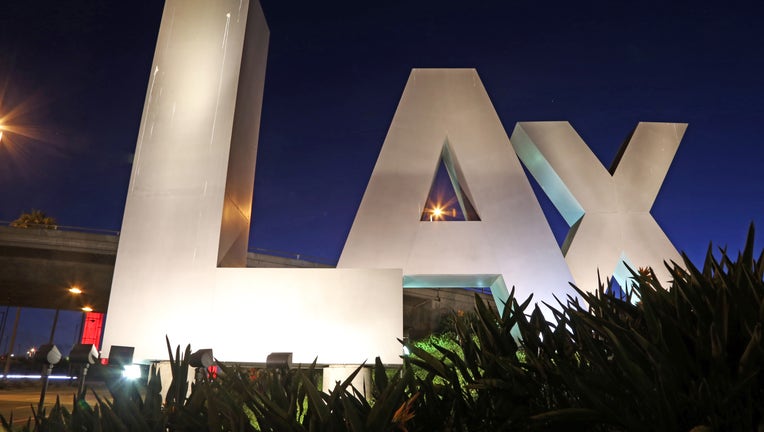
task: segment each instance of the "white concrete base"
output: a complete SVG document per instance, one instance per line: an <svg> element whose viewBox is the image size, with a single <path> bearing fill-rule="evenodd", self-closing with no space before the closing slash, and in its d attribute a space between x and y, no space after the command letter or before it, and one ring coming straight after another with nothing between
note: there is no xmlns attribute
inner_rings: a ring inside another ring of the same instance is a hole
<svg viewBox="0 0 764 432"><path fill-rule="evenodd" d="M361 365L329 365L323 369L323 378L322 391L328 393L334 389L337 382L343 382ZM364 395L367 399L371 397L372 389L371 370L371 366L364 366L351 383L360 393Z"/></svg>
<svg viewBox="0 0 764 432"><path fill-rule="evenodd" d="M109 310L103 352L108 352L111 344L135 347L134 361L138 362L167 359L166 334L173 346L191 344L192 351L202 348L213 348L217 360L234 363L265 362L269 353L292 352L294 363L310 364L315 360L323 364L359 364L379 356L384 364L400 364L403 313L402 274L400 269L385 270L337 269L284 269L216 268L198 269L187 277L178 268L167 272L147 273L140 270L146 263L139 260L128 267L135 273L135 290L112 293L111 300L115 307ZM135 292L144 287L151 287L153 291L140 296Z"/></svg>

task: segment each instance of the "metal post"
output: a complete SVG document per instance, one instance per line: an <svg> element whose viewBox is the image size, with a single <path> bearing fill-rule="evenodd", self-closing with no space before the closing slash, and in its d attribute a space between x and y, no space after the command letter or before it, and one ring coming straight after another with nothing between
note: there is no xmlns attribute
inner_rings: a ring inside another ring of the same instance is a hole
<svg viewBox="0 0 764 432"><path fill-rule="evenodd" d="M82 338L84 334L84 329L86 322L86 320L87 312L82 312L81 317L79 321L77 330L75 336L75 340L73 341L73 345L75 345L79 343L84 343L82 339Z"/></svg>
<svg viewBox="0 0 764 432"><path fill-rule="evenodd" d="M8 380L7 379L8 374L10 367L11 360L11 356L13 351L13 347L15 344L17 332L18 325L20 319L21 307L17 307L13 330L10 343L10 347L7 353L5 366L4 369L4 379Z"/></svg>
<svg viewBox="0 0 764 432"><path fill-rule="evenodd" d="M4 340L5 334L5 330L7 323L8 316L10 308L10 306L6 306L6 309L3 313L2 311L3 317L0 323L0 347L2 347L2 343Z"/></svg>
<svg viewBox="0 0 764 432"><path fill-rule="evenodd" d="M79 382L78 398L84 398L85 396L85 382L87 373L90 365L87 363L82 366Z"/></svg>
<svg viewBox="0 0 764 432"><path fill-rule="evenodd" d="M43 407L48 385L49 376L51 373L54 366L53 364L43 366L42 386L38 408L38 414L42 414Z"/></svg>
<svg viewBox="0 0 764 432"><path fill-rule="evenodd" d="M48 343L53 345L54 341L53 342L54 337L60 310L58 307L55 311L54 318L51 330L50 337Z"/></svg>

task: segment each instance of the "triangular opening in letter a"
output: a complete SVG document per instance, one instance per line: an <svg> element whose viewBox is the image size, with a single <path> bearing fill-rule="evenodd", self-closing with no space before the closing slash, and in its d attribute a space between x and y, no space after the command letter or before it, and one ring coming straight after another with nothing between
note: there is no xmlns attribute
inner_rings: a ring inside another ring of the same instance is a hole
<svg viewBox="0 0 764 432"><path fill-rule="evenodd" d="M479 221L480 219L470 199L457 162L453 156L447 141L443 148L420 221Z"/></svg>

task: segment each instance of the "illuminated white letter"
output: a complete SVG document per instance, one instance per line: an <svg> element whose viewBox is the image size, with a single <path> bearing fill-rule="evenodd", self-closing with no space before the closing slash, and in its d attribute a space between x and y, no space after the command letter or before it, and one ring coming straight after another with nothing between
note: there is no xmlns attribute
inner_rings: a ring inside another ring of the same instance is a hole
<svg viewBox="0 0 764 432"><path fill-rule="evenodd" d="M535 301L555 302L553 294L564 301L572 279L546 220L485 89L474 69L414 69L411 74L394 117L337 267L354 268L403 268L404 288L427 287L490 287L500 309L507 296L507 287L515 286L521 299L532 293ZM460 206L464 209L463 199L469 199L479 220L444 222L421 221L425 204L441 157L445 162L456 188Z"/></svg>
<svg viewBox="0 0 764 432"><path fill-rule="evenodd" d="M214 348L216 357L228 361L264 361L270 352L292 352L294 362L309 363L319 356L320 363L359 364L378 355L388 363L399 362L400 346L396 339L402 337L402 294L400 270L277 269L246 268L246 254L269 31L258 1L220 0L166 0L135 155L116 260L104 338L105 354L111 345L135 346L135 359L146 360L167 359L164 334L175 344ZM240 337L245 332L258 335L251 339Z"/></svg>
<svg viewBox="0 0 764 432"><path fill-rule="evenodd" d="M562 249L577 286L585 290L594 290L597 286L597 268L603 272L603 276L612 274L622 287L631 275L625 268L624 263L636 270L640 267L651 267L662 282L670 279L663 260L681 263L679 254L651 215L650 211L687 126L675 123L639 123L628 140L621 149L609 173L568 122L522 122L517 124L511 138L518 155L571 227Z"/></svg>

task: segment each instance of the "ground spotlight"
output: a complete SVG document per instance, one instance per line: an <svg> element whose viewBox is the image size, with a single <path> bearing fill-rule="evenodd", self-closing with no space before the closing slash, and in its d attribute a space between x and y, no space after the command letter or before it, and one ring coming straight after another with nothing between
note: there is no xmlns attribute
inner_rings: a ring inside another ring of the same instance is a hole
<svg viewBox="0 0 764 432"><path fill-rule="evenodd" d="M99 353L94 344L76 344L72 349L69 356L70 362L74 364L79 364L90 365L94 364L98 361L99 357Z"/></svg>
<svg viewBox="0 0 764 432"><path fill-rule="evenodd" d="M139 364L135 364L124 365L122 373L122 377L128 380L135 380L141 378L141 369Z"/></svg>
<svg viewBox="0 0 764 432"><path fill-rule="evenodd" d="M108 363L112 368L111 376L116 378L117 374L122 378L128 380L134 380L142 377L140 365L134 365L133 362L134 347L113 345L110 349L108 359Z"/></svg>
<svg viewBox="0 0 764 432"><path fill-rule="evenodd" d="M78 394L80 397L84 395L85 380L89 367L97 362L99 358L99 353L94 344L77 344L72 349L69 356L70 363L73 365L81 365L81 371L79 379L79 389Z"/></svg>
<svg viewBox="0 0 764 432"><path fill-rule="evenodd" d="M123 367L132 364L133 357L134 351L134 347L126 346L121 346L115 345L110 348L108 359L109 363L114 365Z"/></svg>
<svg viewBox="0 0 764 432"><path fill-rule="evenodd" d="M197 368L201 367L206 368L214 364L213 351L212 349L200 349L190 355L189 360L189 365L193 367Z"/></svg>
<svg viewBox="0 0 764 432"><path fill-rule="evenodd" d="M406 357L410 356L411 352L410 347L410 342L409 337L405 336L404 337L402 341L400 341L402 344L402 356Z"/></svg>
<svg viewBox="0 0 764 432"><path fill-rule="evenodd" d="M189 365L195 368L195 380L200 381L209 376L208 372L210 367L214 364L213 349L200 349L189 356Z"/></svg>
<svg viewBox="0 0 764 432"><path fill-rule="evenodd" d="M62 354L54 344L46 344L39 347L39 349L35 352L34 356L34 360L43 364L50 368L56 364L59 363L62 357Z"/></svg>
<svg viewBox="0 0 764 432"><path fill-rule="evenodd" d="M292 360L292 352L275 352L268 355L266 359L266 368L271 369L287 369L291 368Z"/></svg>

